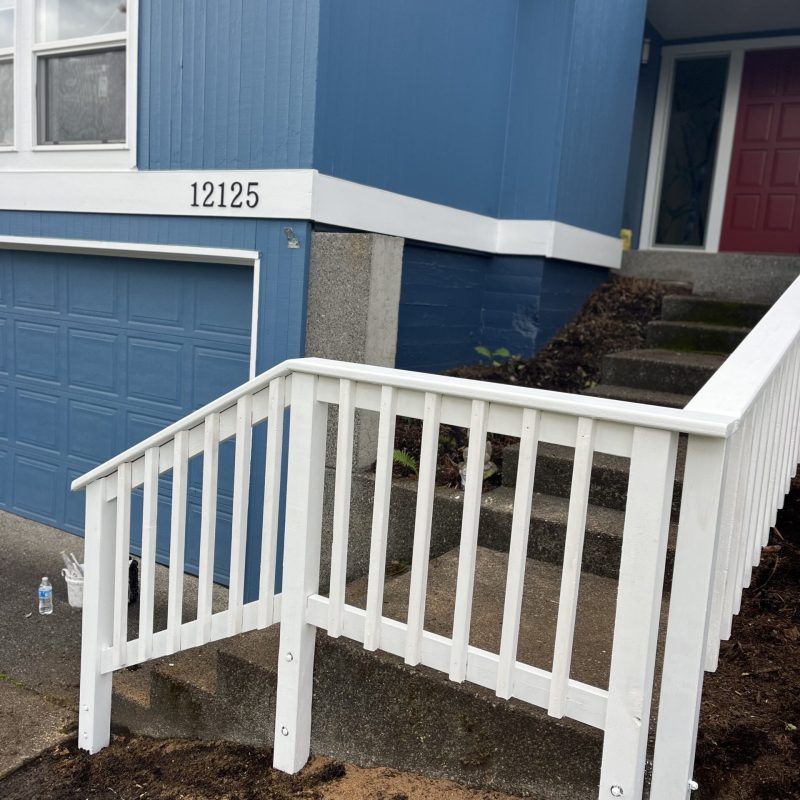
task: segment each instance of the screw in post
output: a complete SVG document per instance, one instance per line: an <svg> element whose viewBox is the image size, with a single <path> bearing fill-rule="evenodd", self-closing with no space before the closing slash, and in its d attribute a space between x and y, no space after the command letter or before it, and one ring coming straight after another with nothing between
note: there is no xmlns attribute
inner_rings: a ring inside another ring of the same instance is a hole
<svg viewBox="0 0 800 800"><path fill-rule="evenodd" d="M283 736L287 736L289 735L289 731L287 727L283 726L281 729L281 733Z"/></svg>
<svg viewBox="0 0 800 800"><path fill-rule="evenodd" d="M285 659L288 662L292 662L293 660L293 655L291 652L287 652Z"/></svg>
<svg viewBox="0 0 800 800"><path fill-rule="evenodd" d="M695 780L690 780L688 786L690 791L693 792L698 790L699 788L699 783Z"/></svg>
<svg viewBox="0 0 800 800"><path fill-rule="evenodd" d="M614 797L622 797L624 793L622 787L617 785L613 785L610 789L610 794Z"/></svg>

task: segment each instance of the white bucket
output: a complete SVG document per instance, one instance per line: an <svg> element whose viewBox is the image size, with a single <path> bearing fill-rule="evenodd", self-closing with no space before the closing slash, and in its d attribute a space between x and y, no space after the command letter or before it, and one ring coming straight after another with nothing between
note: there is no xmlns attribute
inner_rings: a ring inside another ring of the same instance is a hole
<svg viewBox="0 0 800 800"><path fill-rule="evenodd" d="M83 604L83 590L84 582L83 577L75 578L65 569L61 570L67 584L69 605L75 608L82 608Z"/></svg>

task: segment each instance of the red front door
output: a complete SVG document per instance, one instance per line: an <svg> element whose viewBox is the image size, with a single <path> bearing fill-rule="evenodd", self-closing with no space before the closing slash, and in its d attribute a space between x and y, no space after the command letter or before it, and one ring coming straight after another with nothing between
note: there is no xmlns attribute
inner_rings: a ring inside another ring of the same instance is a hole
<svg viewBox="0 0 800 800"><path fill-rule="evenodd" d="M754 51L746 53L720 246L724 251L800 253L800 48L779 50Z"/></svg>

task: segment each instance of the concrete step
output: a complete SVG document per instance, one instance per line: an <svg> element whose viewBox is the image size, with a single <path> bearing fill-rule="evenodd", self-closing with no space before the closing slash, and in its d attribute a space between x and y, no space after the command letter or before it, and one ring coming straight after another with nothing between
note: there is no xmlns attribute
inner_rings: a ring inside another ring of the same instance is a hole
<svg viewBox="0 0 800 800"><path fill-rule="evenodd" d="M688 353L657 349L642 349L614 353L604 357L602 370L603 381L613 385L681 394L695 394L715 372L725 359L722 355L699 353Z"/></svg>
<svg viewBox="0 0 800 800"><path fill-rule="evenodd" d="M716 325L751 328L755 326L769 309L769 304L745 302L692 295L666 295L662 301L661 319L667 321L679 321L703 323Z"/></svg>
<svg viewBox="0 0 800 800"><path fill-rule="evenodd" d="M365 766L382 765L492 788L560 800L596 797L602 741L599 731L573 721L552 719L542 710L517 701L499 701L492 692L469 684L451 683L445 675L422 667L410 668L395 656L366 652L358 643L317 633L311 751ZM216 677L199 678L199 671L214 672L207 659L197 660L192 650L170 659L183 666L167 671L157 666L158 680L174 680L177 689L171 693L159 690L160 703L140 702L136 717L116 690L121 676L115 676L114 722L139 733L187 727L184 735L204 735L204 730L185 710L188 677L197 691L213 683L216 695L207 702L206 719L214 718L219 737L268 747L272 740L278 648L278 626L216 643ZM616 597L616 581L587 573L581 582L571 677L603 688L607 687ZM527 559L518 660L548 670L551 666L561 575L560 565ZM478 547L470 644L498 653L508 556L484 546ZM453 549L430 561L426 608L426 629L448 637L451 632L459 551ZM385 578L384 616L401 621L406 620L410 577L410 572ZM363 578L348 584L347 603L364 608L368 581ZM156 715L167 720L162 727L152 721Z"/></svg>
<svg viewBox="0 0 800 800"><path fill-rule="evenodd" d="M601 453L594 453L589 499L592 505L621 510L625 509L629 476L630 459ZM570 494L574 452L572 448L542 442L538 448L535 475L535 486L540 492L559 497L568 498ZM503 448L502 482L504 486L515 487L520 445L514 444ZM673 496L673 519L676 521L682 487L683 464L685 457L685 441L680 439Z"/></svg>
<svg viewBox="0 0 800 800"><path fill-rule="evenodd" d="M593 387L583 390L582 394L592 396L673 408L683 408L692 398L693 394L683 394L671 392L654 391L626 386L620 386L604 383L600 383Z"/></svg>
<svg viewBox="0 0 800 800"><path fill-rule="evenodd" d="M693 322L660 320L651 322L647 325L646 336L647 345L652 348L660 348L686 352L698 352L731 354L752 329L745 327L739 327Z"/></svg>

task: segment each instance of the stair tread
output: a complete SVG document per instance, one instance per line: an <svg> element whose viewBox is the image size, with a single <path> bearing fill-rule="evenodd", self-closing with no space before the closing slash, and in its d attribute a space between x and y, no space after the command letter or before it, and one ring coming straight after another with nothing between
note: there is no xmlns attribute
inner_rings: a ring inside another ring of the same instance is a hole
<svg viewBox="0 0 800 800"><path fill-rule="evenodd" d="M217 652L220 648L219 643L215 643L180 652L156 661L152 665L153 672L163 677L189 685L211 694L215 693L216 685L216 674Z"/></svg>
<svg viewBox="0 0 800 800"><path fill-rule="evenodd" d="M670 408L682 408L692 399L693 395L652 390L612 384L602 383L581 392L585 395L665 407Z"/></svg>
<svg viewBox="0 0 800 800"><path fill-rule="evenodd" d="M604 357L608 359L653 362L658 362L670 364L676 364L715 370L726 360L726 355L707 353L689 352L652 348L641 349L615 352Z"/></svg>
<svg viewBox="0 0 800 800"><path fill-rule="evenodd" d="M659 319L648 322L648 326L675 329L684 329L688 328L695 329L699 331L724 332L739 334L747 334L753 328L745 326L738 326L716 323L687 320L667 320Z"/></svg>
<svg viewBox="0 0 800 800"><path fill-rule="evenodd" d="M617 582L607 578L583 572L581 580L571 677L603 688L607 686L614 622ZM527 558L517 659L522 662L547 670L551 668L561 580L561 566ZM507 553L480 546L477 550L470 636L470 644L493 653L499 652L508 558ZM430 561L425 612L425 630L448 637L452 634L454 601L459 549L455 548ZM402 575L386 577L383 606L384 616L403 622L407 615L410 571ZM360 578L347 586L347 603L363 608L366 600L367 578Z"/></svg>

